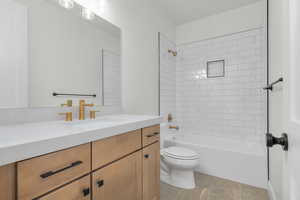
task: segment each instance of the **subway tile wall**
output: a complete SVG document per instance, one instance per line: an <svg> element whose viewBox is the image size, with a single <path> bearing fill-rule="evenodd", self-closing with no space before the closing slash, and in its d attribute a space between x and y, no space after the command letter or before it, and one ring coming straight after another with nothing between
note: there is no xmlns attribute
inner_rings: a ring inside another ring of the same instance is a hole
<svg viewBox="0 0 300 200"><path fill-rule="evenodd" d="M173 42L168 40L163 34L160 34L160 115L164 117L165 121L166 120L169 113L173 116L175 121L176 115L176 57L167 51L170 50L176 50L176 46Z"/></svg>
<svg viewBox="0 0 300 200"><path fill-rule="evenodd" d="M264 45L264 29L256 29L249 31L213 39L180 46L178 48L179 55L177 59L176 76L176 113L178 121L181 127L185 132L193 134L202 134L235 139L247 139L247 141L260 141L266 131L266 95L262 88L266 85L267 69L265 64ZM219 60L225 59L225 77L213 78L206 78L207 67L206 67L207 61Z"/></svg>
<svg viewBox="0 0 300 200"><path fill-rule="evenodd" d="M166 55L161 57L161 106L162 114L169 112L174 112L174 103L176 106L176 116L177 122L184 134L199 134L240 140L255 141L261 142L266 130L266 94L262 89L266 83L267 69L265 61L265 34L263 28L253 30L234 34L222 37L177 46L178 54L176 61L176 78L172 77L174 65L173 61L168 63ZM219 60L225 59L225 77L211 78L207 78L207 61ZM165 52L166 41L162 41L162 50ZM176 97L174 101L174 82L176 83L175 92Z"/></svg>

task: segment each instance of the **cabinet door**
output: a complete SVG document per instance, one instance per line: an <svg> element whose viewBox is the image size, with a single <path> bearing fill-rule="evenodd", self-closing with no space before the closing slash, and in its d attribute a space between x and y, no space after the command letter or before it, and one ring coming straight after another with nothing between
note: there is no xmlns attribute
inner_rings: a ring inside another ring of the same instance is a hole
<svg viewBox="0 0 300 200"><path fill-rule="evenodd" d="M157 142L153 144L144 149L143 150L143 200L159 200L160 198L160 146L159 142Z"/></svg>
<svg viewBox="0 0 300 200"><path fill-rule="evenodd" d="M142 200L142 151L137 152L132 154L93 173L92 181L93 187L93 200Z"/></svg>
<svg viewBox="0 0 300 200"><path fill-rule="evenodd" d="M90 175L87 176L82 178L63 187L41 198L38 199L40 200L90 200L91 196L90 181Z"/></svg>

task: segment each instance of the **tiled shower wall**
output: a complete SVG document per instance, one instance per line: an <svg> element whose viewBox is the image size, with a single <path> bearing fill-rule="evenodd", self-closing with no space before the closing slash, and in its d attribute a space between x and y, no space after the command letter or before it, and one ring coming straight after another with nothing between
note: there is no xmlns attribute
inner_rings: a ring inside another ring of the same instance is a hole
<svg viewBox="0 0 300 200"><path fill-rule="evenodd" d="M163 118L166 120L169 113L173 115L174 119L176 118L176 57L169 53L168 54L168 50L176 50L176 45L172 42L167 39L164 35L160 34L160 114L165 117Z"/></svg>
<svg viewBox="0 0 300 200"><path fill-rule="evenodd" d="M176 64L176 79L170 76L173 72L172 64L165 69L163 64L161 66L161 109L163 112L172 111L171 106L176 105L176 114L177 122L184 134L197 134L214 136L226 138L253 141L262 141L266 128L266 94L262 89L266 83L266 77L267 69L265 62L264 46L265 42L263 29L256 29L249 31L243 32L230 35L179 46L177 47L178 53ZM207 61L219 60L225 59L225 77L213 78L207 78ZM176 100L173 100L174 82L176 82ZM161 61L162 64L167 61Z"/></svg>

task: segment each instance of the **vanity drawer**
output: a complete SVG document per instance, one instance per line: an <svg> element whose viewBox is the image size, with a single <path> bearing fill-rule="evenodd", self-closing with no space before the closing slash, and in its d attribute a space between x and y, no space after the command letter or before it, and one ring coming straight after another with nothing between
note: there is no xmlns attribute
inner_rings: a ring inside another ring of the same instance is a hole
<svg viewBox="0 0 300 200"><path fill-rule="evenodd" d="M92 170L97 169L107 164L123 157L124 156L142 148L141 141L141 129L133 131L130 132L115 136L103 139L92 143Z"/></svg>
<svg viewBox="0 0 300 200"><path fill-rule="evenodd" d="M143 146L146 146L153 143L157 141L159 141L160 137L160 125L154 125L156 126L147 127L142 129L142 136Z"/></svg>
<svg viewBox="0 0 300 200"><path fill-rule="evenodd" d="M88 175L65 186L43 197L39 198L39 200L90 200L91 196L91 189L90 184L91 178L90 180L90 175Z"/></svg>
<svg viewBox="0 0 300 200"><path fill-rule="evenodd" d="M91 171L91 147L90 143L45 155L27 160L18 162L17 166L18 182L18 200L30 200L43 194L62 185Z"/></svg>

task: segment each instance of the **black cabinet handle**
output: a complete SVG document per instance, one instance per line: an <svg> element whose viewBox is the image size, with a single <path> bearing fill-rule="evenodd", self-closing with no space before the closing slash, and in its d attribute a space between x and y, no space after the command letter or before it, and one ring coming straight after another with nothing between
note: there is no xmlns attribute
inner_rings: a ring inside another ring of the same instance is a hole
<svg viewBox="0 0 300 200"><path fill-rule="evenodd" d="M49 171L40 175L40 177L44 179L54 175L56 174L64 171L77 166L83 163L82 161L77 161L70 164L70 165L61 169L54 171Z"/></svg>
<svg viewBox="0 0 300 200"><path fill-rule="evenodd" d="M159 135L158 131L157 133L156 131L155 133L147 135L148 138L153 137Z"/></svg>
<svg viewBox="0 0 300 200"><path fill-rule="evenodd" d="M84 189L83 190L83 194L84 196L88 196L90 193L90 189L88 188Z"/></svg>
<svg viewBox="0 0 300 200"><path fill-rule="evenodd" d="M150 157L149 154L145 154L144 157L147 159Z"/></svg>
<svg viewBox="0 0 300 200"><path fill-rule="evenodd" d="M97 184L99 188L103 186L104 184L104 180L100 180L96 182L98 183Z"/></svg>

